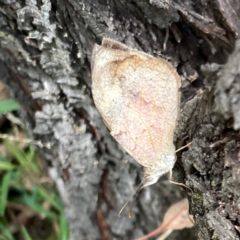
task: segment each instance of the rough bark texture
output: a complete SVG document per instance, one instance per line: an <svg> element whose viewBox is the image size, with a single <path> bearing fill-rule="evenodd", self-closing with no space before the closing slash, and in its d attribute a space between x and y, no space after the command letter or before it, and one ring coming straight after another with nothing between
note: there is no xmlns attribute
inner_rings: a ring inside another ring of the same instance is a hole
<svg viewBox="0 0 240 240"><path fill-rule="evenodd" d="M50 172L56 182L65 204L71 231L71 239L134 239L154 229L160 224L164 213L170 205L187 194L190 202L190 211L194 216L196 224L196 234L192 231L175 232L170 239L240 239L240 153L239 149L240 137L240 43L238 39L240 32L240 0L184 0L134 0L130 1L116 0L109 1L49 0L0 0L0 78L8 87L12 95L22 106L21 116L26 124L28 131L34 139L41 140L46 147L40 149L42 156L48 161ZM130 46L156 56L162 56L174 64L182 78L182 101L181 114L175 140L177 148L192 141L190 148L178 153L178 160L174 169L179 181L184 182L193 189L193 194L185 189L181 193L177 186L165 182L160 182L142 191L133 212L133 218L129 220L125 211L119 218L118 211L142 179L142 169L110 136L93 104L91 93L90 57L93 44L100 43L103 36L116 39Z"/></svg>

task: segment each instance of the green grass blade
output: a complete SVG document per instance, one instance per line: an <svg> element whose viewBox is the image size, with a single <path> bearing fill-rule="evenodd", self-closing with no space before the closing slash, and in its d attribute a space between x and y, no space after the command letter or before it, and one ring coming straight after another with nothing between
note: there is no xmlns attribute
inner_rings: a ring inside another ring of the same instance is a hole
<svg viewBox="0 0 240 240"><path fill-rule="evenodd" d="M48 218L52 220L58 219L57 218L57 217L56 213L55 213L50 210L46 209L43 207L42 207L41 203L38 203L35 198L34 195L32 198L29 194L28 197L25 193L24 199L24 203L32 209L36 211L37 213L42 214L43 214Z"/></svg>
<svg viewBox="0 0 240 240"><path fill-rule="evenodd" d="M23 234L23 239L26 240L32 240L32 239L27 230L24 226L22 226L21 230L22 236Z"/></svg>
<svg viewBox="0 0 240 240"><path fill-rule="evenodd" d="M59 204L57 203L59 203L52 195L54 194L50 194L47 190L42 187L39 187L38 192L39 190L39 192L46 201L47 201L60 212L61 212L61 211L63 207Z"/></svg>
<svg viewBox="0 0 240 240"><path fill-rule="evenodd" d="M0 170L6 171L7 170L11 170L15 169L15 166L13 164L6 160L3 160L3 157L2 159L0 154Z"/></svg>
<svg viewBox="0 0 240 240"><path fill-rule="evenodd" d="M3 113L4 113L17 110L19 109L19 104L12 99L8 99L8 100L1 101L0 104L0 114Z"/></svg>
<svg viewBox="0 0 240 240"><path fill-rule="evenodd" d="M26 152L22 149L16 144L14 144L10 143L6 138L4 141L4 143L7 148L14 156L22 168L27 170L31 170L33 173L34 174L38 174L40 171L36 161L35 154L33 156L33 147L30 147L30 148L29 152Z"/></svg>
<svg viewBox="0 0 240 240"><path fill-rule="evenodd" d="M60 230L58 239L63 240L68 240L69 238L69 231L68 222L66 217L64 213L62 211L62 214L58 217L60 218L59 221L59 228Z"/></svg>
<svg viewBox="0 0 240 240"><path fill-rule="evenodd" d="M3 178L1 187L0 192L1 190L0 201L0 215L2 216L4 215L7 201L9 188L11 180L11 173L9 172L5 174Z"/></svg>
<svg viewBox="0 0 240 240"><path fill-rule="evenodd" d="M0 240L15 240L15 239L9 229L7 225L6 224L6 223L4 224L2 223L7 221L5 219L1 219L0 217L1 222L0 220Z"/></svg>

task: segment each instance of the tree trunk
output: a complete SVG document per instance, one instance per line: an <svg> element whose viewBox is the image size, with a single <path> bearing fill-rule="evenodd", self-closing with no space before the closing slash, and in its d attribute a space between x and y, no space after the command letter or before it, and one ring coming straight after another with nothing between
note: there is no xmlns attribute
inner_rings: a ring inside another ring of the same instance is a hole
<svg viewBox="0 0 240 240"><path fill-rule="evenodd" d="M65 205L66 213L70 223L71 239L134 239L156 228L161 223L163 214L170 205L186 195L190 201L190 213L194 215L197 234L192 230L172 233L172 239L240 239L240 153L239 148L240 110L240 43L238 39L240 32L240 4L238 0L192 1L171 0L93 1L72 0L68 1L32 0L25 1L9 0L1 0L0 29L0 78L8 87L12 95L22 106L21 115L31 136L45 145L39 150L48 163L50 172L58 187ZM193 189L192 193L186 189L180 191L178 187L165 181L160 181L156 184L143 190L138 197L131 219L127 218L126 209L119 218L118 211L142 179L142 169L111 137L92 101L90 62L92 48L95 43L100 43L103 37L110 37L156 57L160 56L173 63L182 79L182 99L181 112L175 138L177 149L191 141L191 146L177 154L178 158L174 170L175 181L182 182Z"/></svg>

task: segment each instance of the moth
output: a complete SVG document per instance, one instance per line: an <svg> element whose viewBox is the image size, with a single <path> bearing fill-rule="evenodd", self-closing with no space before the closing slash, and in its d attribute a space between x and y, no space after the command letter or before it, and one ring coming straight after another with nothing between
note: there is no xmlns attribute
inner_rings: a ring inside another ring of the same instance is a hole
<svg viewBox="0 0 240 240"><path fill-rule="evenodd" d="M174 130L176 125L180 109L180 94L181 80L173 65L161 58L157 58L132 48L115 40L107 38L103 38L101 46L95 44L92 53L91 65L92 71L92 93L95 104L111 134L124 149L140 164L144 167L144 179L140 188L156 183L161 176L166 173L171 172L175 162L176 157L175 152L175 147L173 143Z"/></svg>

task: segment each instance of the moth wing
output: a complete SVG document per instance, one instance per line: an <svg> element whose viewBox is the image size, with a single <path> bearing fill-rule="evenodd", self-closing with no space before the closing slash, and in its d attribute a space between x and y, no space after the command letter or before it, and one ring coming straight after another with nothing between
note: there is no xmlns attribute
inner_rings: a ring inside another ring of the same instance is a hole
<svg viewBox="0 0 240 240"><path fill-rule="evenodd" d="M171 65L160 62L156 59L151 58L146 62L138 59L138 67L134 68L130 59L125 63L119 71L118 79L120 79L118 85L120 86L122 95L121 98L125 101L121 114L118 114L119 122L117 125L113 126L111 134L133 157L137 161L142 165L146 167L156 164L156 161L160 161L165 157L174 155L175 149L173 142L174 131L179 111L180 95L179 91L180 83L180 79ZM151 68L152 64L156 67Z"/></svg>
<svg viewBox="0 0 240 240"><path fill-rule="evenodd" d="M94 58L93 77L93 83L92 88L94 100L97 107L108 127L112 135L126 150L137 161L142 165L146 167L156 164L156 161L160 161L163 157L174 154L175 148L173 144L173 135L179 110L180 98L179 87L180 89L180 78L171 64L162 59L156 59L146 54L127 47L123 50L118 50L114 40L113 48L106 48L101 46ZM123 44L120 44L121 49Z"/></svg>

